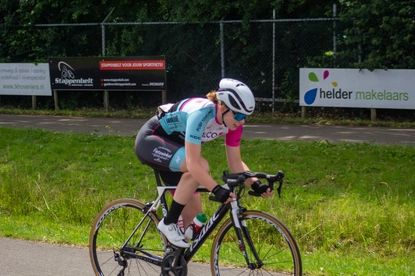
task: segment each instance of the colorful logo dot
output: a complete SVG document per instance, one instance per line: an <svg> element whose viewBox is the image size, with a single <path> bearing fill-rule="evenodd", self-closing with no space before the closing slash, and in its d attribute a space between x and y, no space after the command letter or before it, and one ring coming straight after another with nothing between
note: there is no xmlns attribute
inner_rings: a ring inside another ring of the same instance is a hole
<svg viewBox="0 0 415 276"><path fill-rule="evenodd" d="M313 104L316 98L317 94L318 88L313 88L306 92L304 96L304 100L307 105L309 105ZM308 75L308 79L312 82L319 82L319 78L317 76L314 72L310 72ZM329 76L329 71L327 70L326 69L323 73L323 80L326 80ZM337 87L338 85L338 83L334 81L331 83L333 87Z"/></svg>

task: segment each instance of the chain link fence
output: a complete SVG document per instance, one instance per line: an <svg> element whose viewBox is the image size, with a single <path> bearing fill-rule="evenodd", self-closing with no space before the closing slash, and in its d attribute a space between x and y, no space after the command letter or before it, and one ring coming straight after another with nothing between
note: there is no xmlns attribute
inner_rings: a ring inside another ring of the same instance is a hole
<svg viewBox="0 0 415 276"><path fill-rule="evenodd" d="M339 23L335 18L323 19L273 20L259 20L247 22L235 21L219 21L202 24L186 24L169 22L65 24L42 24L32 27L32 50L8 62L45 62L50 57L90 57L113 56L142 56L165 55L167 67L167 98L170 103L183 98L205 94L211 90L217 89L219 80L223 77L237 78L249 85L260 102L259 107L265 109L285 107L291 103L291 108L298 110L299 82L299 67L332 67L342 65L342 61L336 58L337 42L342 38ZM154 93L118 91L110 93L110 106L114 108L124 108L134 106L157 106L162 99ZM94 91L78 92L68 92L58 94L62 108L75 108L102 106L102 93ZM53 100L43 96L38 102L38 106L53 107ZM5 100L2 96L2 106Z"/></svg>

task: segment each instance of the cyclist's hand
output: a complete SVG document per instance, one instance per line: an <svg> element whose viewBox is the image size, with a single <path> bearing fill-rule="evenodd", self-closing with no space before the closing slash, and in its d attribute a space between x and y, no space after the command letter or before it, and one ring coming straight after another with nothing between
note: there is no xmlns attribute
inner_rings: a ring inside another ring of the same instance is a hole
<svg viewBox="0 0 415 276"><path fill-rule="evenodd" d="M233 197L234 199L236 196L235 194L230 192L229 190L224 188L219 185L217 185L212 191L212 192L215 196L216 199L222 203L227 203L231 201Z"/></svg>
<svg viewBox="0 0 415 276"><path fill-rule="evenodd" d="M262 183L258 180L257 180L253 183L252 183L251 187L254 192L261 194L262 197L267 198L273 195L274 193L274 191L270 189L269 185L264 184Z"/></svg>

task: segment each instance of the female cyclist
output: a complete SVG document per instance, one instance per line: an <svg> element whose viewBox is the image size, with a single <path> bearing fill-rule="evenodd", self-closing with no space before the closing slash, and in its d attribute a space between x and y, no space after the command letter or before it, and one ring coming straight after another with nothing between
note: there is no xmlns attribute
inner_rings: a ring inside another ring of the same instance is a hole
<svg viewBox="0 0 415 276"><path fill-rule="evenodd" d="M177 185L169 212L165 218L159 222L158 228L173 245L180 247L189 247L189 243L185 240L184 235L177 226L178 217L182 215L185 227L190 224L195 216L202 211L201 197L195 191L200 184L212 192L219 201L226 203L236 196L228 190L219 186L209 173L209 165L206 159L201 156L201 145L220 136L225 136L227 162L230 170L235 173L249 170L248 166L241 160L240 143L245 118L253 113L255 106L254 97L249 87L243 83L237 80L226 78L220 81L218 90L209 92L207 98L191 98L183 100L175 104L167 104L158 107L157 115L150 119L140 130L136 138L135 147L138 159L143 163L161 171L160 176L167 185ZM245 182L256 192L260 192L265 199L274 193L267 185L263 184L257 179L250 178Z"/></svg>

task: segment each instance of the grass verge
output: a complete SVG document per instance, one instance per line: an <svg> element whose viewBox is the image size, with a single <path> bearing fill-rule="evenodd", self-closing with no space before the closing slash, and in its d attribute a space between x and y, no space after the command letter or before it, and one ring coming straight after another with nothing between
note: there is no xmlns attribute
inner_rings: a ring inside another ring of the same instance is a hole
<svg viewBox="0 0 415 276"><path fill-rule="evenodd" d="M415 275L415 230L414 174L415 150L414 146L317 142L287 142L254 140L242 142L243 158L253 171L275 173L281 168L286 174L282 198L274 197L267 200L246 196L243 203L248 208L261 210L273 214L286 224L296 238L301 250L306 275ZM139 163L134 154L134 137L93 134L59 133L35 129L20 129L0 128L0 236L83 246L87 246L90 226L95 216L106 203L117 198L129 197L148 202L155 197L154 178L150 168ZM219 181L222 171L226 166L223 140L219 139L203 145L203 154L210 162L213 177ZM208 216L214 211L212 205L206 198L204 208ZM209 252L195 255L198 261L208 261Z"/></svg>

